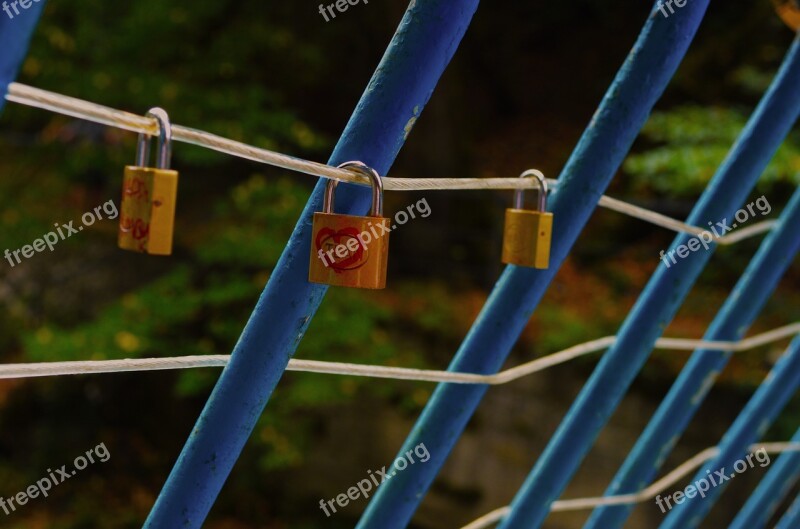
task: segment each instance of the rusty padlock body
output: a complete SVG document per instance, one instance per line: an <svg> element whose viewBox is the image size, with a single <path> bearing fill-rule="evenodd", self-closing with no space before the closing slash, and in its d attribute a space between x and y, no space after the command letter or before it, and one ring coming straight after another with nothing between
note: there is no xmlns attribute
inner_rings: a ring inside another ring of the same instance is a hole
<svg viewBox="0 0 800 529"><path fill-rule="evenodd" d="M527 171L520 176L537 178L540 187L539 192L538 211L524 209L522 189L516 191L514 207L506 210L504 232L502 258L502 263L539 269L549 269L550 252L553 224L553 214L546 212L547 184L543 176L537 171Z"/></svg>
<svg viewBox="0 0 800 529"><path fill-rule="evenodd" d="M335 191L339 181L331 179L327 182L322 212L315 213L313 220L309 278L310 282L346 287L369 289L385 289L388 261L390 219L382 217L383 205L383 190L381 178L374 170L359 162L348 162L339 166L341 168L352 168L369 177L372 183L372 206L368 217L338 214L334 213Z"/></svg>
<svg viewBox="0 0 800 529"><path fill-rule="evenodd" d="M170 170L171 150L171 127L167 113L158 107L148 111L147 117L154 117L158 120L160 131L158 142L157 168L147 167L150 153L150 137L140 133L137 149L137 166L125 166L121 200L118 245L122 249L155 255L170 255L172 251L178 184L178 171Z"/></svg>
<svg viewBox="0 0 800 529"><path fill-rule="evenodd" d="M773 0L777 13L787 26L794 31L800 30L800 7L796 0Z"/></svg>

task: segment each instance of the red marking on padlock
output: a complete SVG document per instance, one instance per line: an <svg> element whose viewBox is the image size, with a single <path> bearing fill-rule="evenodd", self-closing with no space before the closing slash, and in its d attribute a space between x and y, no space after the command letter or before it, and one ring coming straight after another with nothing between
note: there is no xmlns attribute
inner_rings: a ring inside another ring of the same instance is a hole
<svg viewBox="0 0 800 529"><path fill-rule="evenodd" d="M319 231L316 238L316 245L317 251L325 249L329 250L343 245L348 251L349 257L336 261L337 256L335 251L326 255L334 257L328 265L338 273L359 268L365 265L369 259L369 255L365 247L359 239L360 232L355 227L349 227L341 229L337 231L326 227ZM351 253L347 244L347 239L352 239L358 241L358 249ZM345 242L341 241L345 238Z"/></svg>
<svg viewBox="0 0 800 529"><path fill-rule="evenodd" d="M130 179L123 189L123 197L140 198L147 201L148 192L147 183L142 178L136 177L131 179Z"/></svg>

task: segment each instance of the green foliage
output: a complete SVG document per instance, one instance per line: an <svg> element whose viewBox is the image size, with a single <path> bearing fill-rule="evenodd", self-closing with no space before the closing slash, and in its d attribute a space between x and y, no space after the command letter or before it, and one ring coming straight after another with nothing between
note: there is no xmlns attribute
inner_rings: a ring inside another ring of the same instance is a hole
<svg viewBox="0 0 800 529"><path fill-rule="evenodd" d="M144 357L227 354L236 342L270 270L274 266L305 201L308 190L285 178L269 184L263 176L256 175L235 187L227 197L214 206L215 222L198 244L190 247L193 266L183 264L103 308L95 319L70 329L48 324L23 334L24 355L30 361L94 360ZM340 288L326 297L297 355L322 360L425 367L421 354L425 349L424 332L421 339L408 334L400 336L390 330L390 322L398 319L396 311L360 291ZM366 384L366 379L308 374L289 375L277 391L268 410L257 427L256 442L262 447L260 467L270 470L300 464L308 447L317 415L332 407L349 403L361 390L386 398L395 395L397 384ZM441 290L410 289L407 296L426 306L435 306L420 323L423 331L435 331L452 321L452 310ZM175 384L175 397L187 397L207 393L220 373L215 369L181 372Z"/></svg>
<svg viewBox="0 0 800 529"><path fill-rule="evenodd" d="M65 199L69 196L69 182L42 174L40 169L41 161L36 161L33 155L22 156L15 168L4 173L5 178L0 179L0 227L2 231L4 248L15 249L30 243L35 239L52 230L54 221L65 222L76 218L76 212ZM0 154L9 154L8 149L0 149Z"/></svg>
<svg viewBox="0 0 800 529"><path fill-rule="evenodd" d="M747 119L744 112L730 108L687 105L678 107L668 112L654 113L641 132L645 138L656 145L640 153L629 156L624 165L624 170L633 177L635 186L640 190L652 189L661 194L685 196L697 195L706 187L745 125ZM781 182L800 182L800 142L796 136L792 136L781 147L761 178L760 185L768 186Z"/></svg>
<svg viewBox="0 0 800 529"><path fill-rule="evenodd" d="M541 337L537 342L537 347L542 351L554 352L563 350L576 344L602 337L609 334L608 323L599 317L591 321L586 321L586 314L568 307L546 304L537 313L537 322L546 332L541 332Z"/></svg>
<svg viewBox="0 0 800 529"><path fill-rule="evenodd" d="M100 317L75 329L63 330L53 326L44 326L32 333L23 336L26 356L34 361L48 361L90 359L96 360L135 357L157 354L186 354L189 350L201 353L210 351L201 338L194 343L173 343L168 337L176 335L176 327L187 323L198 313L203 294L190 288L191 275L188 269L182 267L137 292L126 295L120 301L105 309Z"/></svg>
<svg viewBox="0 0 800 529"><path fill-rule="evenodd" d="M23 81L79 97L89 95L99 103L140 113L153 106L165 106L176 122L198 125L224 136L247 141L266 148L298 147L307 150L318 149L328 143L284 105L284 94L274 87L271 68L254 69L253 65L268 60L275 67L291 64L299 71L313 71L322 59L322 54L288 26L290 21L280 17L265 17L259 2L202 2L179 0L168 5L153 0L125 3L85 0L79 9L63 3L49 3L28 58L23 68ZM194 149L183 155L193 163L218 163L224 159L209 151ZM290 83L280 83L281 88L291 90Z"/></svg>
<svg viewBox="0 0 800 529"><path fill-rule="evenodd" d="M257 175L233 189L229 201L220 202L215 208L217 222L204 237L211 243L200 245L197 249L199 259L205 263L241 267L273 267L277 262L300 213L307 200L309 193L308 189L294 184L288 179L280 179L269 183L263 175Z"/></svg>
<svg viewBox="0 0 800 529"><path fill-rule="evenodd" d="M345 122L405 7L370 5L326 25L314 7L291 2L173 0L125 2L85 0L77 4L49 1L19 81L136 113L163 105L175 122L301 157L319 157ZM50 361L226 354L233 349L307 199L309 188L256 165L183 143L174 149L181 178L176 254L167 261L109 251L114 238L113 222L100 223L23 266L10 270L0 296L0 348L9 362ZM603 41L606 52L570 70L561 83L557 65L575 62L578 43L568 36L551 47L531 46L554 27L575 21L575 5L554 3L545 9L526 3L511 6L535 22L518 31L495 31L508 23L510 5L481 13L432 102L436 110L425 122L430 128L395 170L419 176L433 170L456 174L530 162L530 149L518 147L509 159L486 147L486 141L518 145L521 123L551 123L551 129L536 138L542 163L555 167L563 162L647 10L615 12L595 0L583 6L594 14L579 24L586 39ZM129 468L102 476L81 475L80 487L62 489L45 504L4 520L11 527L66 529L98 527L139 527L220 369L201 369L178 373L40 380L5 386L0 395L4 432L0 449L16 456L0 466L0 480L7 494L22 489L61 460L70 432L115 441L113 461L133 460ZM729 8L727 18L709 17L712 39L695 43L674 86L698 104L655 114L644 130L644 151L630 157L625 168L641 191L656 191L668 197L699 193L744 125L751 96L763 92L784 45L753 45L774 14L767 2ZM136 135L17 105L4 108L0 147L0 228L6 248L17 248L111 198L117 202L123 165L132 162ZM487 262L474 259L475 283L446 287L429 277L411 282L398 276L384 293L331 289L297 349L297 358L444 369L485 296ZM263 527L267 515L225 520L228 511L256 505L282 528L283 497L265 497L259 485L307 462L322 425L358 399L385 402L384 408L415 414L428 399L434 385L289 372L281 380L249 443L251 465L237 466L235 506L209 522L209 527ZM539 307L532 320L537 335L525 349L538 355L615 332L627 309L624 295L650 261L642 257L617 269L618 290L597 287L598 268L578 270L566 283L575 289ZM764 181L793 181L798 167L797 140L791 139L778 155ZM58 287L92 277L96 270L129 270L146 262L130 281L121 273L84 289L84 297L64 296ZM496 203L488 198L466 216L451 208L443 220L466 230L484 222ZM65 318L39 306L44 295L39 289L80 316ZM97 410L103 383L121 386L102 416ZM623 245L628 232L620 227L613 243L594 236L600 252ZM487 256L496 250L496 231L476 231ZM778 304L772 319L791 318L795 295ZM318 517L291 517L291 527L317 527ZM425 234L419 245L440 244L442 257L454 252L438 238ZM726 100L724 94L732 86L742 88L742 97ZM158 384L140 391L141 377ZM520 64L536 78L520 77ZM141 404L145 391L157 404ZM414 260L412 251L395 259Z"/></svg>

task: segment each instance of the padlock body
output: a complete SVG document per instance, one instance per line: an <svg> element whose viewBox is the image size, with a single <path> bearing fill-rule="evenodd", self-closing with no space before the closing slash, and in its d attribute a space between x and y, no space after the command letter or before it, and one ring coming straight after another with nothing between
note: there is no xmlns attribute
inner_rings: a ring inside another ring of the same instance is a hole
<svg viewBox="0 0 800 529"><path fill-rule="evenodd" d="M172 251L174 226L178 184L178 171L132 166L127 166L124 172L118 241L119 248L156 255L170 255Z"/></svg>
<svg viewBox="0 0 800 529"><path fill-rule="evenodd" d="M782 20L792 29L796 31L800 28L800 9L794 5L794 2L790 0L774 0L777 11Z"/></svg>
<svg viewBox="0 0 800 529"><path fill-rule="evenodd" d="M371 289L385 289L388 261L390 219L381 217L365 217L318 212L314 214L309 274L309 281L336 286Z"/></svg>
<svg viewBox="0 0 800 529"><path fill-rule="evenodd" d="M507 209L505 215L505 222L502 257L503 263L546 270L549 266L550 251L553 223L553 213L519 209Z"/></svg>

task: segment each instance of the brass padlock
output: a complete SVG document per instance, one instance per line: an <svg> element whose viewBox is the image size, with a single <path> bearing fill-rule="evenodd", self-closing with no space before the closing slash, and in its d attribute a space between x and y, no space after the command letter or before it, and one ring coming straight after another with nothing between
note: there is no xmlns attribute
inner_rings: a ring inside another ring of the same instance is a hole
<svg viewBox="0 0 800 529"><path fill-rule="evenodd" d="M360 162L348 162L339 166L341 168L352 168L369 178L372 184L372 206L368 217L334 214L335 191L339 181L331 179L327 182L324 198L323 211L314 214L312 232L312 243L309 272L309 281L328 285L369 289L385 289L388 259L390 220L383 217L383 186L381 178L377 172Z"/></svg>
<svg viewBox="0 0 800 529"><path fill-rule="evenodd" d="M792 30L797 31L800 27L800 4L798 4L797 0L773 0L777 13L781 18Z"/></svg>
<svg viewBox="0 0 800 529"><path fill-rule="evenodd" d="M168 255L172 254L173 236L178 184L178 171L170 170L172 130L168 115L163 109L153 108L147 113L147 117L154 117L158 122L160 130L158 141L157 168L147 167L150 156L150 137L144 134L139 135L136 166L125 166L124 174L118 241L119 248L156 255Z"/></svg>
<svg viewBox="0 0 800 529"><path fill-rule="evenodd" d="M553 223L553 214L546 212L547 188L547 183L544 177L539 171L530 170L522 173L521 178L531 177L536 178L539 184L538 211L523 209L523 189L518 189L515 194L514 208L506 209L503 245L502 262L506 264L543 269L549 268L550 251Z"/></svg>

